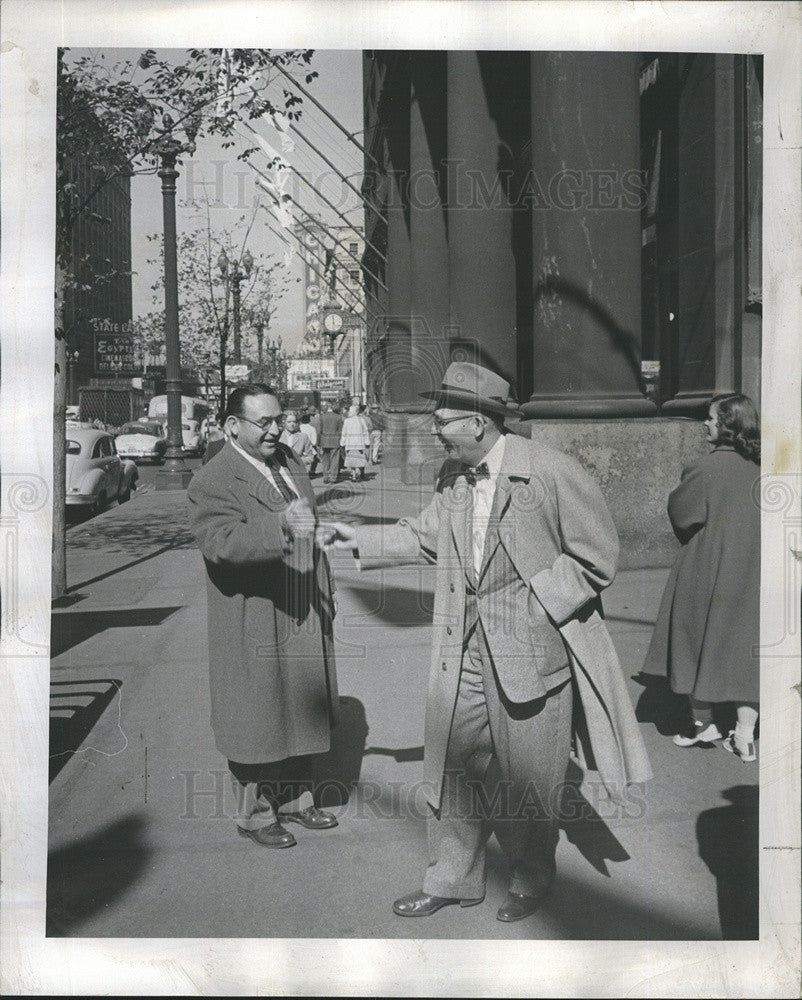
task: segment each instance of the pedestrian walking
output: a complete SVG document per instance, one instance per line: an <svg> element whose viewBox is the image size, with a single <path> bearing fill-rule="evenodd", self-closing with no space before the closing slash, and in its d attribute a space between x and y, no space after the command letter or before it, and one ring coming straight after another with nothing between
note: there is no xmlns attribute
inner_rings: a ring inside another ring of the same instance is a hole
<svg viewBox="0 0 802 1000"><path fill-rule="evenodd" d="M316 831L337 826L336 817L317 808L312 795L315 756L327 752L338 704L332 637L333 601L327 557L314 545L315 497L307 475L292 449L279 442L284 417L276 393L264 385L238 386L228 398L224 423L229 440L219 455L195 474L188 491L191 525L205 562L207 577L211 721L217 748L227 759L236 795L237 832L264 847L283 848L295 845L295 838L282 824L290 821Z"/></svg>
<svg viewBox="0 0 802 1000"><path fill-rule="evenodd" d="M377 418L378 407L372 406L369 416L370 422L370 453L371 463L375 465L379 464L381 458L382 440L382 431L377 422Z"/></svg>
<svg viewBox="0 0 802 1000"><path fill-rule="evenodd" d="M760 507L755 493L760 472L760 438L758 414L751 399L738 393L713 397L705 424L711 453L683 471L681 483L669 496L668 515L682 547L666 585L643 672L668 676L672 691L688 697L691 718L687 729L673 737L675 745L686 747L718 741L735 717L735 725L722 745L745 761L755 761L754 728L759 712ZM728 704L730 717L725 726Z"/></svg>
<svg viewBox="0 0 802 1000"><path fill-rule="evenodd" d="M339 474L341 457L340 443L343 421L338 409L330 404L324 402L320 417L319 446L321 457L321 468L324 483L336 483Z"/></svg>
<svg viewBox="0 0 802 1000"><path fill-rule="evenodd" d="M314 475L319 464L318 433L316 426L312 424L309 411L301 415L299 429L303 433L309 438L312 448L311 460L308 466L308 470L310 477Z"/></svg>
<svg viewBox="0 0 802 1000"><path fill-rule="evenodd" d="M279 442L292 448L296 456L302 462L308 474L313 460L313 447L310 437L302 431L296 411L289 410L284 413L284 425Z"/></svg>
<svg viewBox="0 0 802 1000"><path fill-rule="evenodd" d="M349 470L351 481L356 481L363 478L366 465L369 446L369 433L365 421L359 413L357 406L352 405L344 422L341 431L340 444L345 453L345 468Z"/></svg>
<svg viewBox="0 0 802 1000"><path fill-rule="evenodd" d="M207 438L202 460L202 465L206 465L217 453L221 451L227 440L224 427L221 426L222 421L222 413L220 419L210 422L207 427Z"/></svg>
<svg viewBox="0 0 802 1000"><path fill-rule="evenodd" d="M429 854L422 890L397 899L392 909L402 917L425 917L450 904L481 904L485 891L485 845L490 823L511 866L509 891L497 914L499 921L516 921L534 913L554 882L559 805L554 796L566 776L571 739L574 686L598 770L613 797L621 802L626 785L649 777L648 761L616 654L602 618L600 593L613 579L619 547L615 528L598 488L575 460L540 443L505 432L505 419L519 414L506 381L485 367L458 361L449 365L439 390L423 395L436 401L433 430L449 455L459 460L458 470L416 518L405 518L390 526L320 525L319 540L329 547L353 550L362 569L427 562L433 552L437 561L433 644L426 711L424 763Z"/></svg>

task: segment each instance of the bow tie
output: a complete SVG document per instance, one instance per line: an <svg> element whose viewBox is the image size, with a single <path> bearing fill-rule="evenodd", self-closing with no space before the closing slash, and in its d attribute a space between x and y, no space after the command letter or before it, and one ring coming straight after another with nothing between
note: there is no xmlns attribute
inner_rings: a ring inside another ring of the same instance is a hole
<svg viewBox="0 0 802 1000"><path fill-rule="evenodd" d="M475 486L478 480L483 479L489 479L490 477L489 469L487 463L484 462L474 467L468 467L463 473L467 481L471 486Z"/></svg>

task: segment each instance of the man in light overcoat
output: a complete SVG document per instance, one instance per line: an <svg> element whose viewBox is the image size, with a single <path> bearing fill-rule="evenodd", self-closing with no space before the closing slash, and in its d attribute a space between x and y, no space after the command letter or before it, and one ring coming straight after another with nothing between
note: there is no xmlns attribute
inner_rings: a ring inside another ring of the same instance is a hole
<svg viewBox="0 0 802 1000"><path fill-rule="evenodd" d="M645 750L612 643L603 622L599 593L613 581L618 553L618 536L597 485L574 459L535 441L505 432L504 420L518 412L505 379L478 365L456 362L449 365L440 390L425 395L435 400L434 429L457 471L416 518L405 518L390 526L320 525L318 538L330 548L352 549L362 570L436 560L434 629L425 724L424 778L428 793L429 862L421 889L394 902L394 912L405 917L426 917L447 904L481 904L485 891L485 843L492 828L511 865L509 891L496 916L503 921L519 920L536 911L554 880L560 797L569 761L574 696L580 702L595 763L612 796L621 799L628 783L644 781L650 775Z"/></svg>
<svg viewBox="0 0 802 1000"><path fill-rule="evenodd" d="M310 789L315 756L328 751L338 703L332 638L333 600L327 556L314 546L315 499L308 475L292 449L279 442L283 421L280 401L267 386L239 386L228 398L225 420L227 441L221 451L194 476L188 491L191 525L204 559L207 575L211 722L218 750L227 757L236 795L238 832L264 847L285 848L297 843L282 823L293 822L314 830L336 827L337 818L316 808Z"/></svg>

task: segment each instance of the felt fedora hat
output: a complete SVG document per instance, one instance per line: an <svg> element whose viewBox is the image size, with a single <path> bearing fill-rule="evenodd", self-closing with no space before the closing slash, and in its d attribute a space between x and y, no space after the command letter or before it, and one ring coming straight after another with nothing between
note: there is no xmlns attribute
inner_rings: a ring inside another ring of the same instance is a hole
<svg viewBox="0 0 802 1000"><path fill-rule="evenodd" d="M512 417L520 415L519 406L511 396L509 383L490 369L468 362L452 362L447 368L439 389L418 394L424 398L434 400L438 407L444 407L468 410Z"/></svg>

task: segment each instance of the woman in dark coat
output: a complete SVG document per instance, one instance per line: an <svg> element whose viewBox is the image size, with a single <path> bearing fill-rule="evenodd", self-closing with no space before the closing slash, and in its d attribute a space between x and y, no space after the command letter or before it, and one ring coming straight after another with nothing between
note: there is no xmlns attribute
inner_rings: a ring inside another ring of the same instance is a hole
<svg viewBox="0 0 802 1000"><path fill-rule="evenodd" d="M671 523L683 547L672 570L661 604L644 671L668 676L673 692L688 695L694 724L673 738L676 745L685 747L721 739L722 733L712 714L712 704L735 703L738 721L723 746L746 761L755 760L754 729L758 713L759 685L760 511L755 491L759 476L760 444L758 415L751 400L741 394L714 396L705 425L712 452L683 472L681 484L671 493L667 507Z"/></svg>

